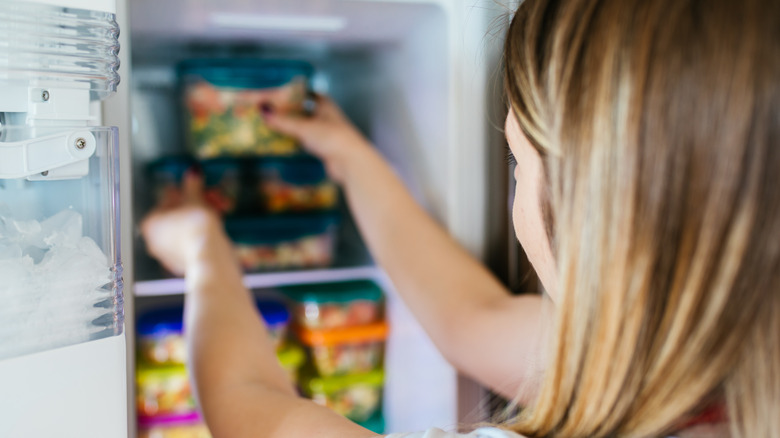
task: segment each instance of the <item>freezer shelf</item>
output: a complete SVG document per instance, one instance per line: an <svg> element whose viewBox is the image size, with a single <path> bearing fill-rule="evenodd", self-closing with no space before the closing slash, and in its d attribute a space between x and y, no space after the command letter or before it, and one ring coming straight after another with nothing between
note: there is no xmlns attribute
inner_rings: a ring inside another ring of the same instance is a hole
<svg viewBox="0 0 780 438"><path fill-rule="evenodd" d="M380 270L373 266L362 267L295 271L248 274L244 276L244 285L250 289L269 288L288 285L320 283L364 279L372 279L380 276ZM185 287L185 281L181 278L166 279L143 281L136 282L134 286L134 295L140 297L151 296L175 295L184 293Z"/></svg>

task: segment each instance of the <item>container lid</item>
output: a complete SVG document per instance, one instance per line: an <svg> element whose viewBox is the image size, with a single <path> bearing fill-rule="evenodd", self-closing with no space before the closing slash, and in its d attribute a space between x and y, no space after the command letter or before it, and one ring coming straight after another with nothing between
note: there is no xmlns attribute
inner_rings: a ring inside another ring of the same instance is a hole
<svg viewBox="0 0 780 438"><path fill-rule="evenodd" d="M156 160L149 164L147 168L150 175L154 177L158 177L162 175L170 176L174 180L178 182L182 180L184 175L196 162L192 158L180 156L172 156L170 157L166 157Z"/></svg>
<svg viewBox="0 0 780 438"><path fill-rule="evenodd" d="M148 428L156 426L176 426L193 424L203 422L198 412L196 410L190 412L151 416L139 415L138 418L138 425L142 428Z"/></svg>
<svg viewBox="0 0 780 438"><path fill-rule="evenodd" d="M282 292L291 299L298 302L314 302L318 303L335 302L340 302L340 303L359 300L379 301L382 296L382 290L373 281L367 280L359 280L355 281L326 283L287 286L279 288Z"/></svg>
<svg viewBox="0 0 780 438"><path fill-rule="evenodd" d="M150 380L164 378L177 377L186 378L187 374L187 370L186 366L182 364L166 365L162 366L156 365L150 365L143 362L138 362L136 366L136 380L139 385L145 385Z"/></svg>
<svg viewBox="0 0 780 438"><path fill-rule="evenodd" d="M358 343L380 341L384 341L387 337L389 328L386 322L383 321L366 325L320 330L314 330L297 327L295 331L298 338L304 345L327 345L325 346L353 343Z"/></svg>
<svg viewBox="0 0 780 438"><path fill-rule="evenodd" d="M310 78L313 74L313 67L307 62L291 60L237 59L198 59L181 62L179 66L179 77L198 76L218 87L249 88L267 88L283 86L298 77Z"/></svg>
<svg viewBox="0 0 780 438"><path fill-rule="evenodd" d="M264 178L275 176L288 183L302 185L309 185L321 183L327 179L326 171L321 161L314 157L303 155L289 157L274 157L260 158L257 162L257 169Z"/></svg>
<svg viewBox="0 0 780 438"><path fill-rule="evenodd" d="M297 239L308 236L325 233L338 224L339 215L335 213L321 213L319 214L293 215L280 215L246 218L235 218L227 219L225 223L226 232L234 242L242 244L270 244Z"/></svg>
<svg viewBox="0 0 780 438"><path fill-rule="evenodd" d="M136 330L139 336L153 335L174 334L181 334L183 326L183 307L172 307L168 308L159 309L145 313L138 319Z"/></svg>
<svg viewBox="0 0 780 438"><path fill-rule="evenodd" d="M255 301L255 302L266 324L270 326L275 326L281 324L286 324L289 320L290 316L288 311L284 304L278 301L265 299Z"/></svg>
<svg viewBox="0 0 780 438"><path fill-rule="evenodd" d="M321 393L330 394L350 387L356 385L364 385L380 387L384 382L384 371L380 369L366 373L356 374L350 374L338 376L324 377L311 377L302 380L302 386L306 392L310 394L315 393Z"/></svg>
<svg viewBox="0 0 780 438"><path fill-rule="evenodd" d="M305 358L303 350L295 344L287 344L277 351L277 356L280 363L285 369L296 369L301 366Z"/></svg>
<svg viewBox="0 0 780 438"><path fill-rule="evenodd" d="M385 431L385 421L383 416L381 410L380 410L370 418L357 424L376 433L382 435Z"/></svg>

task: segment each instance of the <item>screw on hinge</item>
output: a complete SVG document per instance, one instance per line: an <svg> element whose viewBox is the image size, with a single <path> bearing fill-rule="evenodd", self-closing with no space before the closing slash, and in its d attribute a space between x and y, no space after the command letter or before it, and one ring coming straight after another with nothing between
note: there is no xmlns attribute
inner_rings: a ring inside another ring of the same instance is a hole
<svg viewBox="0 0 780 438"><path fill-rule="evenodd" d="M81 150L85 148L87 144L86 139L82 138L78 138L77 140L76 138L75 144L76 148Z"/></svg>
<svg viewBox="0 0 780 438"><path fill-rule="evenodd" d="M48 170L46 171L41 172L41 175L45 177L48 176L49 172Z"/></svg>
<svg viewBox="0 0 780 438"><path fill-rule="evenodd" d="M50 94L48 90L43 90L41 94L41 99L45 102L49 100L50 96Z"/></svg>

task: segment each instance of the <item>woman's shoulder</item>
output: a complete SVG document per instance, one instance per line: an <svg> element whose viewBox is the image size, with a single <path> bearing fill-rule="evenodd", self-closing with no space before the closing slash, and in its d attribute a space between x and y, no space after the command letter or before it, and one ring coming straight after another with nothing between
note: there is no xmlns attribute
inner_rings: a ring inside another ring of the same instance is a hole
<svg viewBox="0 0 780 438"><path fill-rule="evenodd" d="M522 438L522 436L512 432L493 427L483 427L467 433L448 432L438 428L432 428L421 432L405 433L396 433L388 435L386 438Z"/></svg>

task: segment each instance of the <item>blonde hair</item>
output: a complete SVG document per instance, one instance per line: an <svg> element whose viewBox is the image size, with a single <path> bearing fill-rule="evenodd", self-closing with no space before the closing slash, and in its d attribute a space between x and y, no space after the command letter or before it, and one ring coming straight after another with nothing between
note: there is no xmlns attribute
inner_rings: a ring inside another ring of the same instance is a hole
<svg viewBox="0 0 780 438"><path fill-rule="evenodd" d="M756 438L780 436L780 74L780 7L775 0L526 0L515 14L505 44L506 88L520 127L542 156L545 168L545 200L554 221L552 245L556 258L560 299L556 340L538 399L521 413L511 428L532 437L650 437L671 433L710 403L725 403L733 436Z"/></svg>

